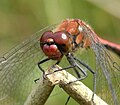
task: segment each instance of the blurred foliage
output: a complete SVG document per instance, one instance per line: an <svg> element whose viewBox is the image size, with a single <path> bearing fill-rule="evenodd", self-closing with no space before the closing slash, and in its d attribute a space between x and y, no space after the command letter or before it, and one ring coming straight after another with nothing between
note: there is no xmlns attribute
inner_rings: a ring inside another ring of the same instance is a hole
<svg viewBox="0 0 120 105"><path fill-rule="evenodd" d="M7 51L15 45L16 45L29 36L39 30L46 26L54 24L68 18L80 18L80 19L85 21L92 26L96 33L103 38L110 40L117 43L120 43L120 34L119 36L120 31L119 26L120 28L120 19L115 16L110 14L104 10L105 5L103 9L101 5L100 9L96 3L92 4L94 2L87 2L90 0L33 0L1 0L0 3L0 55L1 55ZM62 104L63 103L64 103L67 98L67 97L60 96L63 97L61 98L53 99L52 101L48 101L47 104L48 105L52 104L57 105L61 105L61 101L63 100ZM75 105L75 103L71 101L70 100L69 105L70 105L70 103ZM101 0L102 3L103 0Z"/></svg>

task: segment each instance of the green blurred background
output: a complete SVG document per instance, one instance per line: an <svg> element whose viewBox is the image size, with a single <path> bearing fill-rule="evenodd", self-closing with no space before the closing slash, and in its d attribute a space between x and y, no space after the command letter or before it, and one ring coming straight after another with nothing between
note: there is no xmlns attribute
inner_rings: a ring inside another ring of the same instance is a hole
<svg viewBox="0 0 120 105"><path fill-rule="evenodd" d="M37 31L45 27L46 26L54 24L68 18L80 18L80 19L85 21L92 26L96 33L101 37L114 42L119 43L120 43L120 1L118 0L0 0L0 55L1 55L8 51L13 47L21 42L21 41ZM63 104L67 98L67 96L63 97L63 95L59 95L60 97L55 99L52 97L47 103L47 105L61 105L61 101ZM69 105L73 105L78 104L71 100Z"/></svg>
<svg viewBox="0 0 120 105"><path fill-rule="evenodd" d="M99 35L100 36L106 39L110 40L114 42L120 42L120 15L120 11L119 13L120 7L120 2L117 3L118 0L68 0L0 0L0 55L4 53L14 46L15 45L16 45L28 36L34 33L44 27L53 24L57 23L67 18L79 18L85 21L90 24Z"/></svg>

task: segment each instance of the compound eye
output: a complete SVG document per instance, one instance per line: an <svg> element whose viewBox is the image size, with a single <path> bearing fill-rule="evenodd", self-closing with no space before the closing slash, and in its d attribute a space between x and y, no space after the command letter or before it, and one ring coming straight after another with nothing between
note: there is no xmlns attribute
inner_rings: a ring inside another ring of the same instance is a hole
<svg viewBox="0 0 120 105"><path fill-rule="evenodd" d="M51 31L47 31L43 33L40 39L40 42L46 42L48 39L53 37L53 32Z"/></svg>
<svg viewBox="0 0 120 105"><path fill-rule="evenodd" d="M59 31L55 33L54 34L54 40L57 44L62 45L67 45L65 44L69 43L69 39L68 35L70 35L66 32Z"/></svg>

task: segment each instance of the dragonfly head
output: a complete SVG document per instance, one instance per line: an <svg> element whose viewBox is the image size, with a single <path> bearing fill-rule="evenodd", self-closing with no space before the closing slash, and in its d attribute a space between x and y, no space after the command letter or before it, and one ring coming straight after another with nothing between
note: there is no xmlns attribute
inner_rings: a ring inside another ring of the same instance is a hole
<svg viewBox="0 0 120 105"><path fill-rule="evenodd" d="M57 60L61 59L63 55L67 54L69 51L71 47L70 46L70 37L69 39L68 34L67 32L59 31L58 31L54 33L51 31L47 31L43 33L40 39L40 44L41 48L46 56L48 56L50 59Z"/></svg>

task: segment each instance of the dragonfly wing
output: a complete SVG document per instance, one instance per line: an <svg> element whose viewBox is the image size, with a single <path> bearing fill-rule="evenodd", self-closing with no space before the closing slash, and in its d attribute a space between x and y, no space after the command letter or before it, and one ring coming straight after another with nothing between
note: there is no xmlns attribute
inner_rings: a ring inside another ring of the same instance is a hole
<svg viewBox="0 0 120 105"><path fill-rule="evenodd" d="M120 103L119 100L120 102L120 90L119 92L120 86L120 69L119 64L120 66L120 61L114 61L114 60L107 49L105 47L100 40L97 35L91 28L90 26L86 25L84 25L84 32L87 38L89 38L90 42L91 42L90 47L93 50L95 58L96 58L96 69L97 77L96 75L97 80L95 88L97 85L96 91L99 96L109 104L112 105L114 104L117 105L117 103ZM114 65L116 64L117 66Z"/></svg>
<svg viewBox="0 0 120 105"><path fill-rule="evenodd" d="M117 105L117 103L120 103L119 100L120 102L120 90L119 92L120 86L120 67L119 69L116 65L116 67L114 67L114 63L116 63L118 66L120 62L114 62L114 60L110 54L110 53L98 40L97 43L92 43L92 48L95 54L97 63L96 69L97 75L97 88L96 90L98 95L109 104L112 105L114 104Z"/></svg>
<svg viewBox="0 0 120 105"><path fill-rule="evenodd" d="M0 59L0 105L23 105L24 102L29 94L31 90L34 86L35 85L34 80L38 78L40 78L40 72L38 68L37 67L37 63L42 59L44 55L41 50L40 47L39 39L42 33L47 30L51 30L55 27L53 26L49 26L51 27L46 27L45 29L41 30L23 42L19 45L14 48L9 52L2 57Z"/></svg>

